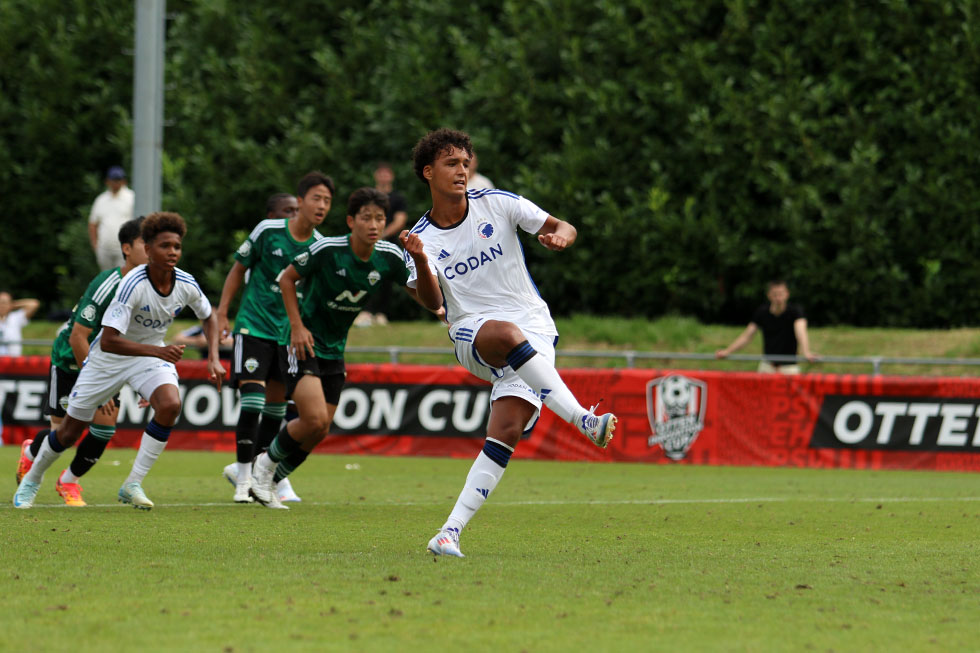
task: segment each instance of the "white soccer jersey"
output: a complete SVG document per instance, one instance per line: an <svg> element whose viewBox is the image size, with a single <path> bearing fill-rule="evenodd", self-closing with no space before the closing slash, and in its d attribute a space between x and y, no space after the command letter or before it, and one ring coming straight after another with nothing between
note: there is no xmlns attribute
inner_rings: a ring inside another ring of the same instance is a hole
<svg viewBox="0 0 980 653"><path fill-rule="evenodd" d="M467 192L467 212L462 221L449 228L442 228L430 222L428 211L410 231L422 239L430 268L437 277L445 299L448 319L451 323L470 317L480 316L507 321L541 334L558 335L547 305L541 297L528 271L517 232L518 226L528 233L537 233L546 221L549 214L524 198L506 191L488 189ZM408 285L414 288L417 280L415 262L406 251L405 256L410 275Z"/></svg>
<svg viewBox="0 0 980 653"><path fill-rule="evenodd" d="M115 297L103 316L102 327L114 327L129 340L145 344L163 346L167 329L184 308L189 305L200 320L208 319L212 310L211 304L200 288L193 276L177 268L175 272L176 278L171 292L165 296L160 295L150 280L146 264L133 268L120 282ZM91 348L101 352L101 333Z"/></svg>

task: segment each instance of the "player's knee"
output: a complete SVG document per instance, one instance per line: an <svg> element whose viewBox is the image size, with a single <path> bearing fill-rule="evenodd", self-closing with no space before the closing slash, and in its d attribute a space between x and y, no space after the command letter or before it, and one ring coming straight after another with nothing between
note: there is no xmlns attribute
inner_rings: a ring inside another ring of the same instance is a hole
<svg viewBox="0 0 980 653"><path fill-rule="evenodd" d="M175 424L180 413L181 407L181 402L178 396L167 396L158 400L153 407L156 420L162 424L169 425Z"/></svg>

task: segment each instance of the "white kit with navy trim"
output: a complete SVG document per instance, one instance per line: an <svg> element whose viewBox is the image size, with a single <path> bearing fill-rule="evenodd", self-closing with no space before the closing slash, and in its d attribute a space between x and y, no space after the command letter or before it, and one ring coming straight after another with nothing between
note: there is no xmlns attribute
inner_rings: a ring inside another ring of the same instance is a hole
<svg viewBox="0 0 980 653"><path fill-rule="evenodd" d="M150 345L163 346L165 336L169 326L185 307L190 307L199 319L204 320L211 316L212 306L192 275L175 267L175 281L169 295L161 295L150 281L146 264L133 268L120 282L115 297L103 316L102 327L113 327L129 340ZM100 350L101 333L91 348Z"/></svg>
<svg viewBox="0 0 980 653"><path fill-rule="evenodd" d="M422 239L430 268L437 278L445 298L448 322L452 323L478 316L507 321L540 334L558 335L547 305L530 276L517 233L518 227L529 233L538 233L549 214L522 196L495 189L467 191L467 211L462 221L449 228L442 228L429 221L428 211L411 230ZM414 259L405 253L406 264L410 272L407 285L414 288L418 279Z"/></svg>

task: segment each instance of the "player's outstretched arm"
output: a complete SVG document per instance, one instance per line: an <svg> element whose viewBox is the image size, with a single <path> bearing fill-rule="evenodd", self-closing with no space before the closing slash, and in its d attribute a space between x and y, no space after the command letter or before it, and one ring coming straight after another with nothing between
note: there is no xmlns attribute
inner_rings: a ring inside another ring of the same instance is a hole
<svg viewBox="0 0 980 653"><path fill-rule="evenodd" d="M101 338L101 347L103 351L119 355L130 356L147 356L156 357L171 363L175 363L181 360L185 345L174 345L158 346L134 342L123 337L116 328L104 325Z"/></svg>
<svg viewBox="0 0 980 653"><path fill-rule="evenodd" d="M228 335L229 331L229 325L228 312L232 301L237 294L244 280L246 269L240 262L235 261L225 279L218 308L216 309L219 332L222 338Z"/></svg>
<svg viewBox="0 0 980 653"><path fill-rule="evenodd" d="M569 223L549 215L541 229L537 233L539 242L545 247L554 251L561 251L574 243L577 237L577 229Z"/></svg>
<svg viewBox="0 0 980 653"><path fill-rule="evenodd" d="M15 300L11 303L11 310L23 310L27 319L31 319L40 306L40 301L33 298L23 298Z"/></svg>
<svg viewBox="0 0 980 653"><path fill-rule="evenodd" d="M290 325L290 344L293 348L298 360L305 360L308 354L311 358L314 354L314 339L312 334L303 324L299 307L296 284L301 278L294 265L290 264L279 275L278 280L284 305Z"/></svg>
<svg viewBox="0 0 980 653"><path fill-rule="evenodd" d="M406 230L401 232L399 238L405 251L411 256L415 264L416 276L415 298L423 307L435 313L442 307L444 300L438 281L428 265L428 258L424 251L424 244L417 234L411 234Z"/></svg>
<svg viewBox="0 0 980 653"><path fill-rule="evenodd" d="M208 318L202 321L202 326L208 345L208 367L209 379L220 390L222 381L225 377L226 371L221 363L219 359L219 346L221 338L221 334L219 327L218 317L213 311Z"/></svg>

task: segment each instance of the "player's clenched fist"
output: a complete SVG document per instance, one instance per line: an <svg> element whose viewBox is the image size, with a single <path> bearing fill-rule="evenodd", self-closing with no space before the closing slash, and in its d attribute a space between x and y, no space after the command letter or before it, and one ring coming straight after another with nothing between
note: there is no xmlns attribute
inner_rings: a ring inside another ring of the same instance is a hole
<svg viewBox="0 0 980 653"><path fill-rule="evenodd" d="M423 243L417 234L409 234L408 230L403 230L399 236L401 242L403 247L413 259L420 263L426 262L427 258L424 252Z"/></svg>
<svg viewBox="0 0 980 653"><path fill-rule="evenodd" d="M181 360L185 346L183 345L168 345L161 347L157 357L171 363L175 363Z"/></svg>

